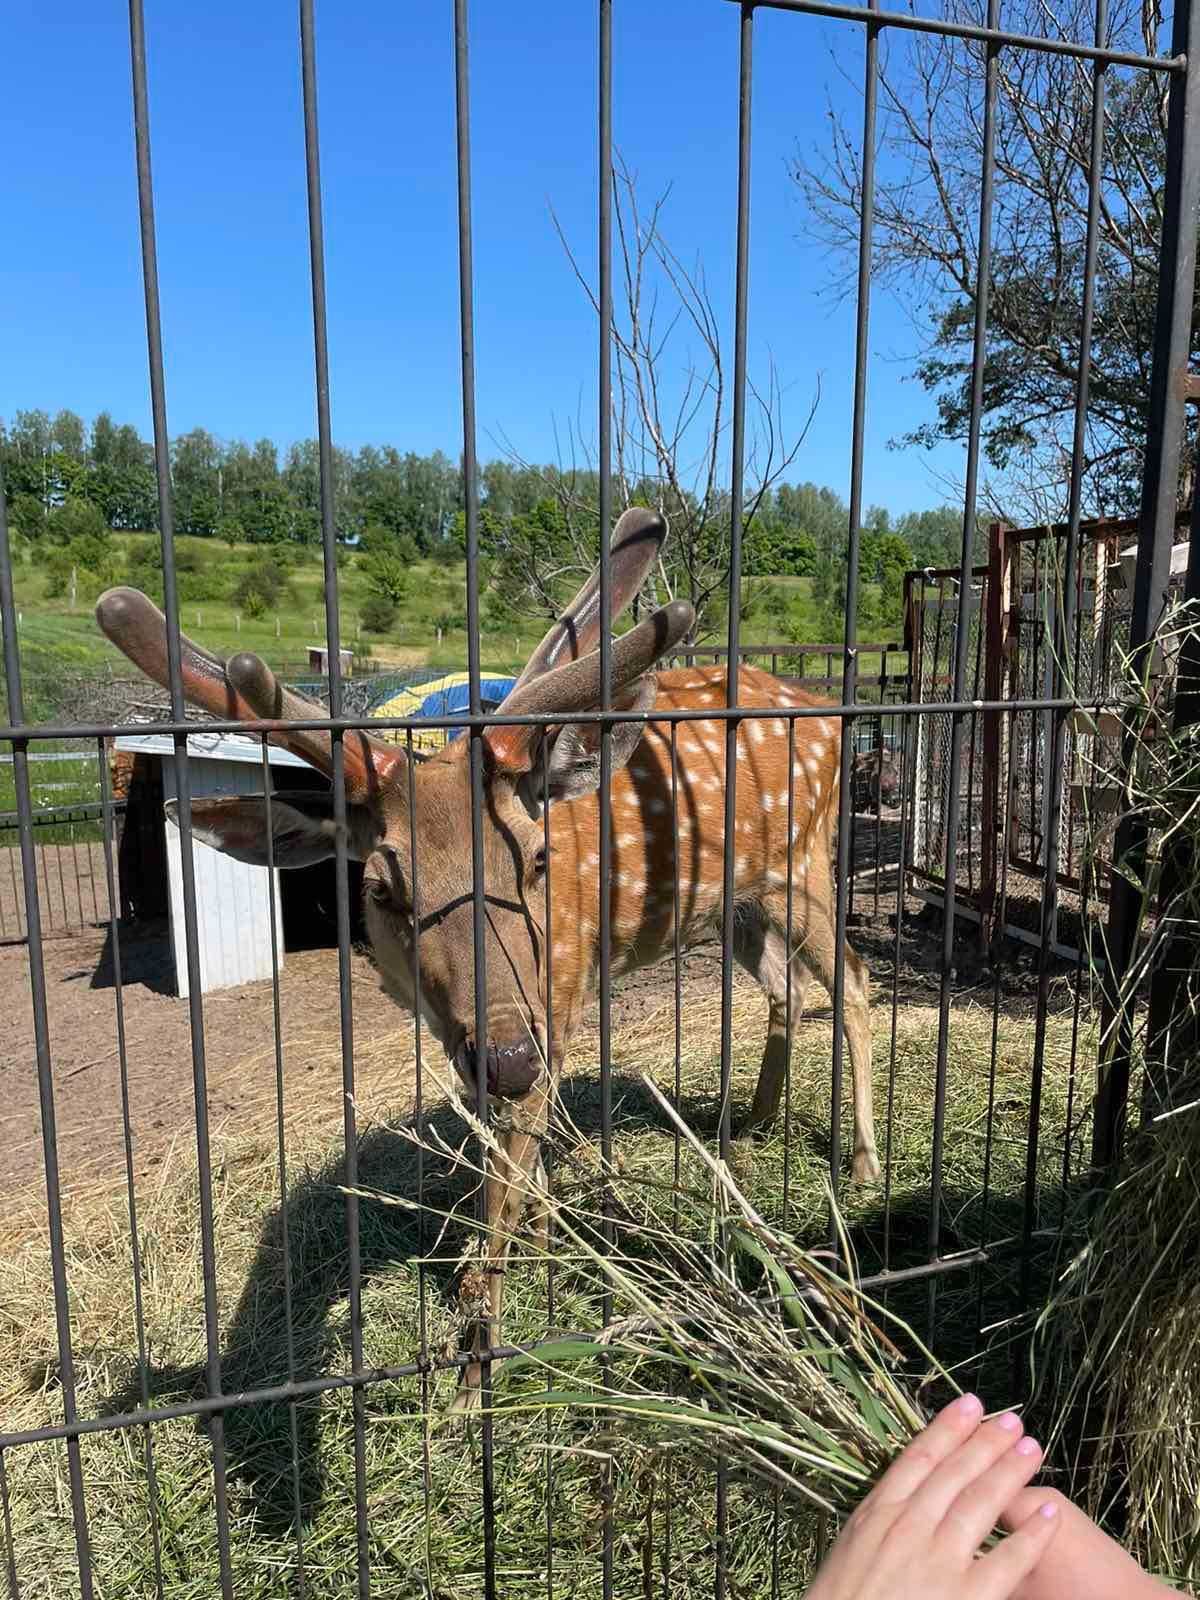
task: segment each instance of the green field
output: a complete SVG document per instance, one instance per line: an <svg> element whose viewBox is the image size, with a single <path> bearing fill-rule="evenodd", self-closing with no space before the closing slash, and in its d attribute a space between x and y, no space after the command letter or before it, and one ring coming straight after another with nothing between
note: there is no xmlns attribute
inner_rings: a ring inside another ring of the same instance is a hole
<svg viewBox="0 0 1200 1600"><path fill-rule="evenodd" d="M183 538L176 541L183 575L180 614L184 630L221 655L250 648L292 676L306 670L308 648L325 640L324 577L320 550L314 547L229 546L216 540ZM371 593L362 555L344 551L339 554L338 593L342 644L354 650L361 670L369 664L383 668L466 667L466 575L460 567L419 560L407 568L407 592L386 632L370 632L361 617ZM133 669L99 633L92 611L99 585L81 573L76 598L46 592L54 587L32 553L23 556L14 571L26 713L30 720L56 720L64 680L102 675L130 676ZM823 622L806 578L754 578L743 586L742 640L746 643L783 644L799 639L827 644L828 622ZM517 672L540 637L543 625L534 619L491 624L484 593L483 665L494 672ZM253 617L230 598L238 578L267 556L285 567L285 586L274 606ZM157 541L149 534L115 534L119 580L137 580L139 562ZM878 657L862 656L859 670L865 679L878 669ZM826 659L810 656L804 670L810 675L825 673ZM724 644L725 626L719 622L707 637L711 644ZM216 598L186 598L193 590Z"/></svg>

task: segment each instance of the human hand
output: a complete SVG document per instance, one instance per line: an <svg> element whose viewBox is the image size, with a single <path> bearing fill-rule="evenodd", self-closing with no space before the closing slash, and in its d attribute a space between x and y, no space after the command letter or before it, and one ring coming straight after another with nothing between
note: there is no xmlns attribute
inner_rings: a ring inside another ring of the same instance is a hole
<svg viewBox="0 0 1200 1600"><path fill-rule="evenodd" d="M976 1397L966 1395L945 1408L901 1454L849 1518L808 1593L808 1600L1008 1600L1050 1547L1060 1521L1057 1500L1047 1492L1009 1537L978 1560L979 1548L1041 1463L1041 1447L1024 1435L1019 1419L1011 1412L983 1423L983 1407Z"/></svg>
<svg viewBox="0 0 1200 1600"><path fill-rule="evenodd" d="M1013 1600L1070 1600L1073 1596L1088 1600L1154 1600L1173 1591L1144 1573L1130 1555L1105 1534L1086 1514L1055 1490L1023 1489L1003 1511L998 1521L1008 1530L1021 1526L1039 1505L1049 1499L1058 1507L1060 1534L1014 1591Z"/></svg>

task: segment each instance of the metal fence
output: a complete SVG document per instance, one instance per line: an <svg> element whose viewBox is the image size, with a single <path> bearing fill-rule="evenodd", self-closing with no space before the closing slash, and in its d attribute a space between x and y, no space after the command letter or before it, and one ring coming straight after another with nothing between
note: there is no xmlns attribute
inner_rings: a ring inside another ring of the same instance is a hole
<svg viewBox="0 0 1200 1600"><path fill-rule="evenodd" d="M970 695L975 700L1024 701L1031 709L1011 713L972 711L960 757L963 804L955 848L962 915L978 923L982 947L994 948L1001 933L1036 945L1041 937L1038 910L1049 839L1056 839L1059 898L1051 941L1058 955L1078 958L1107 903L1120 790L1122 707L1130 698L1129 651L1136 526L1134 519L1100 519L1080 524L1072 572L1063 567L1068 524L1014 529L995 523L989 527L987 561L970 569L968 592ZM905 606L912 665L912 699L928 703L949 694L961 568L915 570L905 576ZM947 844L945 826L949 760L949 729L926 723L918 729L912 754L913 832L907 880L917 897L941 905ZM1060 751L1062 767L1053 771L1056 713L1035 708L1052 691L1056 672L1082 708L1067 720ZM1170 590L1177 599L1184 589L1189 514L1178 514ZM1059 613L1070 588L1072 620L1061 662L1055 656ZM1166 668L1160 652L1150 669L1154 679ZM1049 813L1053 792L1058 796L1058 815Z"/></svg>
<svg viewBox="0 0 1200 1600"><path fill-rule="evenodd" d="M764 704L736 664L741 654L739 605L730 604L724 670L702 680L710 703L633 707L621 696L625 651L599 627L597 689L592 706L569 713L600 770L593 831L598 1059L577 1064L599 1080L590 1127L604 1162L629 1135L631 1089L615 1058L613 950L629 882L630 779L618 778L627 729L645 724L664 751L658 941L671 970L672 1089L681 1094L680 1048L690 1017L683 993L680 797L690 781L683 748L716 723L725 778L705 808L704 846L721 949L710 1093L687 1103L725 1158L734 1159L745 1066L735 1036L734 956L753 962L734 910L745 901L738 792L757 796L752 763L738 758L777 739L788 777L772 805L787 810L785 969L813 931L815 901L793 893L794 809L817 804L822 768L813 750L831 717L841 732L836 889L828 909L832 938L819 975L832 991L832 1030L817 1133L790 1112L801 1085L786 1076L804 997L785 978L771 1027L784 1049L781 1215L812 1237L828 1238L829 1219L801 1208L801 1165L824 1167L848 1206L868 1285L904 1304L936 1345L978 1348L982 1327L1029 1307L1040 1246L1086 1160L1088 1029L1068 1026L1069 1047L1049 1062L1051 939L1042 937L1017 1081L1006 1077L997 1037L1010 1024L999 976L983 996L991 1041L973 1060L953 1052L964 779L973 718L1049 717L1040 926L1055 925L1065 737L1076 702L1056 664L1026 698L991 699L975 685L977 628L970 584L945 590L936 625L942 685L922 699L871 698L857 666L858 563L868 385L878 52L887 29L921 30L983 47L980 229L961 570L969 569L980 464L998 65L1002 51L1041 50L1073 57L1092 76L1095 134L1066 569L1079 541L1105 75L1114 64L1158 75L1166 86L1170 146L1138 565L1129 632L1135 651L1151 639L1167 581L1183 437L1200 182L1196 0L1177 9L1169 57L1148 58L1106 48L1102 6L1094 39L1029 38L1004 30L999 0L989 0L985 24L947 21L830 0L762 0L728 9L740 56L729 593L741 580L749 290L751 100L756 12L794 12L798 40L808 15L839 19L865 36L862 197L845 632L833 712L787 692ZM353 1000L351 849L371 852L358 830L365 749L338 669L338 596L313 0L300 0L305 160L329 654L328 715L268 696L244 660L227 702L243 714L215 722L306 752L331 779L337 892L337 1022L344 1147L328 1187L341 1207L337 1231L313 1238L288 1163L289 1128L278 972L265 1004L277 1105L277 1207L260 1252L283 1276L249 1284L235 1315L222 1286L214 1196L227 1181L213 1145L185 710L188 690L211 673L180 643L142 0L130 0L134 133L168 635L163 671L171 714L152 726L175 742L196 1178L188 1201L201 1288L202 1357L193 1386L163 1397L146 1294L149 1250L139 1219L148 1202L135 1151L143 1130L131 1117L121 926L110 919L128 1230L110 1272L131 1270L132 1371L120 1402L101 1401L77 1355L88 1339L74 1292L55 1107L64 1083L57 1073L44 941L50 917L39 873L30 761L45 741L71 737L95 749L103 785L101 830L109 912L115 906L111 796L103 746L115 725L30 726L25 717L7 527L0 520L0 577L9 722L0 737L12 745L50 1278L54 1416L32 1424L0 1416L0 1545L12 1595L47 1592L48 1526L69 1516L75 1552L71 1582L83 1599L116 1589L102 1565L104 1526L139 1498L138 1542L146 1593L236 1592L247 1543L275 1593L430 1593L442 1589L413 1571L398 1572L387 1519L402 1473L395 1459L386 1486L377 1475L387 1441L412 1416L444 1401L438 1375L481 1364L485 1398L509 1347L484 1313L475 1350L447 1350L428 1330L435 1285L427 1265L419 1277L419 1312L384 1339L370 1322L367 1291L432 1248L432 1229L364 1248L363 1129ZM562 705L484 715L480 709L479 476L477 458L467 0L454 0L463 428L470 712L444 720L465 729L458 898L426 908L421 858L438 851L429 815L416 816L417 779L444 768L393 755L383 774L399 834L376 865L376 891L407 930L411 976L405 981L431 1006L425 955L470 908L452 964L473 975L464 1040L445 1040L486 1108L491 1085L502 1091L491 1105L511 1130L503 1076L528 1063L494 1053L489 994L492 919L517 913L499 902L484 833L494 798L496 730L559 727ZM471 1504L454 1503L468 1530L469 1592L730 1594L743 1486L716 1468L709 1514L691 1527L670 1506L636 1541L612 1463L583 1467L547 1452L540 1481L545 1515L519 1526L505 1519L514 1476L529 1460L485 1408L471 1460ZM870 948L878 972L875 1037L883 1181L873 1200L857 1203L847 1188L842 1134L846 1025L862 999L858 967L845 952L850 921L852 758L867 719L887 719L879 741L944 751L937 794L922 793L919 820L911 782L896 820L899 872L916 838L942 852L943 909L911 1026L908 910L898 894L888 936ZM598 0L599 438L599 618L608 618L618 576L609 537L616 504L612 446L612 0ZM346 1537L308 1544L316 1407L349 1394L344 1417L347 1469L325 1492L345 1498ZM185 1420L204 1425L204 1516L212 1520L208 1555L192 1557L174 1534L180 1495L197 1492L176 1477L164 1488L164 1457ZM550 871L545 942L545 1013L537 1018L555 1066L563 1013L575 1002L555 986L560 933L579 932L580 905ZM311 1278L337 1260L327 1293L343 1312L344 1363L297 1356L296 1323ZM1095 1136L1100 1159L1119 1148L1129 1051L1105 1058ZM428 1431L407 1434L406 1476L426 1526L443 1513ZM60 1465L61 1505L21 1510L29 1462L47 1450ZM589 1472L588 1540L566 1549L562 1487L572 1472ZM434 1115L428 1027L415 1024L413 1117ZM245 1367L246 1325L265 1295L279 1314L275 1341ZM275 1428L284 1452L271 1468L277 1520L247 1499L264 1471L262 1429ZM121 1488L99 1490L91 1475L104 1439L125 1442ZM1113 892L1113 947L1117 960L1134 924L1129 898ZM541 806L541 848L551 851L562 800ZM412 1164L408 1201L430 1201L428 1164ZM1070 639L1075 601L1069 589L1053 627L1056 640ZM777 1561L753 1592L795 1592ZM928 1093L927 1118L908 1136L918 1084ZM1009 1145L1018 1170L1000 1183L1000 1156ZM1137 831L1124 824L1119 848L1137 853ZM1047 1122L1051 1088L1066 1110ZM558 1318L551 1274L546 1325ZM754 1172L771 1164L744 1163L753 1193Z"/></svg>

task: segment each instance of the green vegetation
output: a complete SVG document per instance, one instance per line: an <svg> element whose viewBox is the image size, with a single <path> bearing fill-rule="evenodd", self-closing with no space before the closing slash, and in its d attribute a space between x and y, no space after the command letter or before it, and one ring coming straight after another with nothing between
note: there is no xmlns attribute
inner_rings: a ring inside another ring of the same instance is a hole
<svg viewBox="0 0 1200 1600"><path fill-rule="evenodd" d="M187 619L216 648L250 645L286 659L324 633L317 456L314 441L301 441L281 455L272 441L223 444L202 429L172 441L178 596ZM112 582L128 582L161 599L163 582L151 450L134 429L102 413L89 427L72 412L18 411L9 425L0 424L0 464L7 498L25 648L27 625L53 619L66 643L85 646L90 602ZM465 656L464 539L460 471L447 457L365 446L356 453L334 451L335 521L342 544L338 556L342 632L351 641L365 628L394 652L457 665ZM597 486L595 474L491 461L481 471L480 545L486 590L481 600L492 666L511 667L595 559ZM748 512L743 559L742 618L751 636L783 643L837 640L841 635L848 512L838 495L816 485L778 483ZM861 537L860 637L898 635L903 571L912 566L955 562L961 539L961 514L945 507L893 518L881 507L867 511ZM728 560L728 496L717 495L701 509L678 490L665 508L682 535L666 549L672 590L694 597L702 610L699 638L718 640L725 626L724 574ZM649 481L623 486L633 499L656 504L662 489ZM91 633L95 662L109 658Z"/></svg>

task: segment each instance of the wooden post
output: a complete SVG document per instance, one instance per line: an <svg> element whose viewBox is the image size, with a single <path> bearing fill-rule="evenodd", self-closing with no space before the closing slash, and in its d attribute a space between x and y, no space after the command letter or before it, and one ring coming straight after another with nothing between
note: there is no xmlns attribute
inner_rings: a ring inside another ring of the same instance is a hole
<svg viewBox="0 0 1200 1600"><path fill-rule="evenodd" d="M1007 837L1007 826L1001 827L1003 724L1004 712L994 710L983 712L982 822L980 900L980 948L993 951L999 936L1002 911L998 889L1000 873L1000 840ZM1004 525L997 522L989 526L985 608L985 700L991 702L1005 699L1011 639L1011 572L1013 548Z"/></svg>
<svg viewBox="0 0 1200 1600"><path fill-rule="evenodd" d="M235 631L240 635L241 623L241 612L235 612Z"/></svg>

